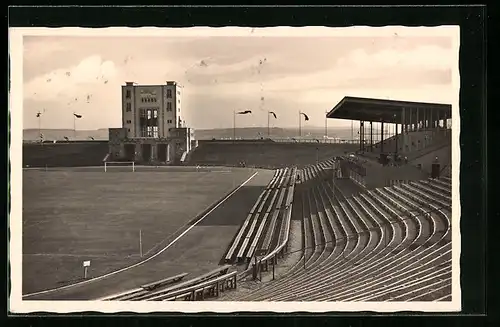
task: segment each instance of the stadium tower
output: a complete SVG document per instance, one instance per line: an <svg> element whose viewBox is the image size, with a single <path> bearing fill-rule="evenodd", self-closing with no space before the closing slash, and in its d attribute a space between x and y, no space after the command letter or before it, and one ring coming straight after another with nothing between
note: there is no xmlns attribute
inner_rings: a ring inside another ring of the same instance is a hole
<svg viewBox="0 0 500 327"><path fill-rule="evenodd" d="M133 82L127 82L122 88L122 128L109 128L109 145L110 161L126 161L147 164L178 164L183 162L189 152L197 146L193 129L186 126L182 108L182 86L174 81L169 81L164 85L138 85Z"/></svg>

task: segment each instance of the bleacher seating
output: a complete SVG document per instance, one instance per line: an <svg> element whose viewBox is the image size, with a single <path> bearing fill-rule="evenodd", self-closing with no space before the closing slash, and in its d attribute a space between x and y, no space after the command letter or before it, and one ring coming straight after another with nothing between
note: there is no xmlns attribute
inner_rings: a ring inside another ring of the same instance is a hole
<svg viewBox="0 0 500 327"><path fill-rule="evenodd" d="M373 147L369 146L364 150L368 153L379 153L383 145L384 152L389 153L393 153L398 152L404 156L406 155L411 160L419 156L423 153L428 151L434 147L444 143L450 142L451 134L451 130L439 129L431 129L424 131L410 131L406 133L395 135L382 141L375 143ZM406 147L403 146L404 142L406 143Z"/></svg>
<svg viewBox="0 0 500 327"><path fill-rule="evenodd" d="M167 279L151 283L144 285L140 288L128 291L120 294L108 296L98 300L105 301L150 301L203 300L207 298L219 296L220 292L236 288L236 279L237 271L229 272L231 265L224 265L214 270L195 278L179 283L187 274L185 273L167 278Z"/></svg>
<svg viewBox="0 0 500 327"><path fill-rule="evenodd" d="M448 300L451 294L451 181L448 177L403 183L369 190L359 186L355 187L356 192L347 192L348 179L333 178L334 160L326 160L316 164L306 165L301 169L285 167L276 169L274 176L257 200L228 248L223 260L227 264L245 264L243 273L229 272L230 265L223 266L212 272L185 282L171 285L171 279L155 282L118 297L118 299L159 301L196 300L217 297L221 300L242 301L394 301ZM294 198L301 201L301 225L303 248L299 259L285 268L275 280L251 291L237 292L236 281L244 282L268 271L270 262L274 267L279 264L277 259L286 253L290 225L291 213Z"/></svg>
<svg viewBox="0 0 500 327"><path fill-rule="evenodd" d="M228 292L221 300L249 301L395 301L440 300L448 299L450 294L451 256L451 187L449 179L421 181L362 191L346 197L338 182L334 183L330 172L331 162L305 166L300 172L301 178L303 218L302 227L304 249L301 258L277 279L252 292Z"/></svg>
<svg viewBox="0 0 500 327"><path fill-rule="evenodd" d="M270 253L279 243L279 241L287 231L287 220L286 209L292 204L296 175L296 169L288 168L276 170L275 175L261 194L248 214L248 215L229 247L224 259L225 262L232 263L236 261L242 263L249 263L252 258L256 255L264 255Z"/></svg>
<svg viewBox="0 0 500 327"><path fill-rule="evenodd" d="M23 144L23 167L65 167L88 166L102 166L104 158L107 156L109 150L107 142L89 141L84 142L72 142Z"/></svg>

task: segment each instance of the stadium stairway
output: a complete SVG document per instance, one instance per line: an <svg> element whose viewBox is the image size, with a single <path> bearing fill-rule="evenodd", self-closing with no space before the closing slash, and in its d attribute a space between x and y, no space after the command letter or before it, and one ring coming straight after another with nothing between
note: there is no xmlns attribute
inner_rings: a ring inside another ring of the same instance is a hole
<svg viewBox="0 0 500 327"><path fill-rule="evenodd" d="M89 166L102 166L104 158L108 155L108 142L87 141L85 142L74 142L23 144L23 167L66 167Z"/></svg>
<svg viewBox="0 0 500 327"><path fill-rule="evenodd" d="M421 181L364 191L347 197L328 176L328 162L303 168L303 183L311 187L303 193L304 208L303 235L305 247L300 261L277 279L266 283L254 283L252 291L228 292L220 300L247 301L402 301L449 300L451 295L451 186L448 179Z"/></svg>

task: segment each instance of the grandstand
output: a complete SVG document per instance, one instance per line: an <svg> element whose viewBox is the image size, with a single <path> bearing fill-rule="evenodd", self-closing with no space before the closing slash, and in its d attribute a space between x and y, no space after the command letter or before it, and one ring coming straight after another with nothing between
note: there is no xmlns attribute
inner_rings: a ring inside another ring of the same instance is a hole
<svg viewBox="0 0 500 327"><path fill-rule="evenodd" d="M269 178L249 206L237 211L238 224L221 254L218 268L215 264L212 270L191 274L182 270L186 262L170 274L129 289L118 289L97 298L108 301L199 301L207 299L226 301L451 301L451 204L451 131L446 123L451 117L451 105L346 97L327 114L327 118L356 120L360 122L359 141L334 143L289 141L267 139L199 141L198 146L183 155L183 165L190 167L228 167L245 166L269 171ZM78 161L98 165L108 156L101 144L93 150L92 159ZM30 145L38 149L25 148L25 164L35 165L36 151L48 150L46 145ZM68 150L57 157L39 159L47 165L58 164L70 156ZM383 124L393 124L395 133L387 135ZM380 124L379 135L374 134L373 127Z"/></svg>

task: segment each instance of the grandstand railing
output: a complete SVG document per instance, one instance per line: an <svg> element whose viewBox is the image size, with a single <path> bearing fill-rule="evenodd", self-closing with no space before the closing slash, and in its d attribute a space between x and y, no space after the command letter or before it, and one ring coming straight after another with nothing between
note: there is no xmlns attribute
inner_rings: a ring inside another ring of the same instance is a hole
<svg viewBox="0 0 500 327"><path fill-rule="evenodd" d="M314 137L306 138L301 138L297 137L291 138L267 138L249 137L247 138L216 138L208 140L201 140L200 139L201 143L210 142L225 142L229 143L233 141L271 142L284 143L288 143L292 144L297 143L311 143L334 144L359 144L361 140L357 139L351 139L329 138L325 139L320 137L312 138Z"/></svg>

